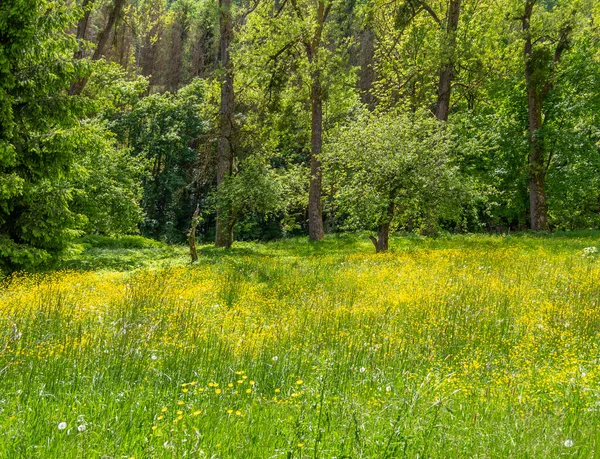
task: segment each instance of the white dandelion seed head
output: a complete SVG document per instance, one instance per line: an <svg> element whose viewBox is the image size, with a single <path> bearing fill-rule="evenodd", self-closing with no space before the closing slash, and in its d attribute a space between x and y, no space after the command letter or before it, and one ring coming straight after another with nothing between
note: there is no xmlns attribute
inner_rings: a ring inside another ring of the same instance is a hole
<svg viewBox="0 0 600 459"><path fill-rule="evenodd" d="M82 432L86 430L86 428L85 424L82 424L78 426L77 429L80 432Z"/></svg>
<svg viewBox="0 0 600 459"><path fill-rule="evenodd" d="M387 386L386 388L386 392L391 392L391 386Z"/></svg>
<svg viewBox="0 0 600 459"><path fill-rule="evenodd" d="M272 359L273 361L277 361L278 359L278 355L277 357L276 355L272 357Z"/></svg>
<svg viewBox="0 0 600 459"><path fill-rule="evenodd" d="M67 423L65 422L60 422L58 425L58 430L62 430L66 429L67 425Z"/></svg>
<svg viewBox="0 0 600 459"><path fill-rule="evenodd" d="M365 367L361 367L359 371L361 372L359 373L364 373L366 371Z"/></svg>
<svg viewBox="0 0 600 459"><path fill-rule="evenodd" d="M564 442L564 446L567 447L572 447L574 444L573 440L569 439L566 439Z"/></svg>
<svg viewBox="0 0 600 459"><path fill-rule="evenodd" d="M153 354L152 356L151 354L151 360L157 360L157 356Z"/></svg>

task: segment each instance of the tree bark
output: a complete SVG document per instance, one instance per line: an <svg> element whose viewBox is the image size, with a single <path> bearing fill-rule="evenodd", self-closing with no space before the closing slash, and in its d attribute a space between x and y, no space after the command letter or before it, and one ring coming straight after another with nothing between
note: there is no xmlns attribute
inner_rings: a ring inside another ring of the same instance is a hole
<svg viewBox="0 0 600 459"><path fill-rule="evenodd" d="M373 236L368 236L374 245L377 253L386 252L389 247L389 236L390 228L394 215L395 209L395 205L393 201L390 201L384 221L378 226L378 237L376 238Z"/></svg>
<svg viewBox="0 0 600 459"><path fill-rule="evenodd" d="M305 41L305 46L307 57L311 67L311 89L310 93L311 103L311 153L310 157L311 171L309 190L308 214L309 218L309 236L311 240L321 240L324 236L321 197L322 174L320 156L322 149L323 125L323 101L324 97L321 76L319 57L323 29L332 5L330 2L326 7L324 0L319 0L317 7L317 22L315 31L310 40ZM302 15L295 1L291 1L300 19Z"/></svg>
<svg viewBox="0 0 600 459"><path fill-rule="evenodd" d="M367 25L360 35L360 52L359 63L360 65L358 87L360 92L361 102L367 106L370 111L374 111L376 104L376 99L372 90L373 85L376 75L373 67L375 51L375 35L371 27Z"/></svg>
<svg viewBox="0 0 600 459"><path fill-rule="evenodd" d="M528 162L530 205L530 224L532 230L548 230L548 223L544 176L544 154L542 140L539 134L543 124L542 105L543 101L535 80L535 67L537 63L534 58L530 24L531 17L536 0L528 0L525 7L524 15L522 19L522 27L525 34L524 53L525 71L528 106L528 139L530 148Z"/></svg>
<svg viewBox="0 0 600 459"><path fill-rule="evenodd" d="M530 149L528 163L530 202L530 221L532 230L549 230L548 217L548 212L545 188L545 180L546 170L544 162L544 151L543 140L540 136L540 132L543 126L542 111L542 102L536 89L529 81L532 79L531 72L526 70L527 79L528 113L528 121L529 125L528 134L529 145Z"/></svg>
<svg viewBox="0 0 600 459"><path fill-rule="evenodd" d="M188 243L190 247L191 262L193 263L198 261L198 257L196 243L196 229L199 222L198 215L199 217L199 205L197 205L195 209L194 213L192 217L190 229L188 233Z"/></svg>
<svg viewBox="0 0 600 459"><path fill-rule="evenodd" d="M78 50L74 54L75 59L83 59L83 51L82 42L85 40L89 23L89 19L94 0L83 0L82 4L82 8L84 12L83 16L79 20L78 22L76 38L79 45Z"/></svg>
<svg viewBox="0 0 600 459"><path fill-rule="evenodd" d="M119 17L125 3L125 0L114 0L113 8L110 11L109 16L107 22L105 26L98 36L98 43L91 60L99 60L103 56L111 34L117 19Z"/></svg>
<svg viewBox="0 0 600 459"><path fill-rule="evenodd" d="M322 175L320 157L322 149L323 100L322 99L322 91L319 71L317 70L313 76L313 80L311 94L311 103L312 107L311 120L311 155L310 159L311 169L311 174L309 188L309 203L308 207L309 221L309 236L311 240L319 240L324 237L323 222L321 203L321 195Z"/></svg>
<svg viewBox="0 0 600 459"><path fill-rule="evenodd" d="M378 237L370 236L369 237L374 245L377 253L385 252L388 251L389 245L389 234L390 224L383 224L378 227Z"/></svg>
<svg viewBox="0 0 600 459"><path fill-rule="evenodd" d="M125 0L114 0L113 8L111 8L107 22L98 36L98 42L91 59L94 61L98 60L103 56L110 37L111 33L125 3ZM80 95L85 87L88 80L86 77L77 81L72 84L69 91L71 95Z"/></svg>
<svg viewBox="0 0 600 459"><path fill-rule="evenodd" d="M82 59L84 54L83 49L83 41L85 40L89 23L89 18L91 13L91 9L94 0L83 0L82 4L82 8L84 12L83 16L78 20L77 32L76 36L78 44L78 48L73 57L76 61ZM80 93L83 87L79 88L81 84L80 80L77 81L70 84L69 95L81 94Z"/></svg>
<svg viewBox="0 0 600 459"><path fill-rule="evenodd" d="M219 119L219 136L217 148L217 188L231 174L233 165L233 149L232 142L234 127L235 96L234 89L234 72L230 58L230 47L233 40L233 25L231 7L231 0L219 0L220 12L220 41L219 45L221 69L223 73ZM217 213L215 246L229 248L233 242L233 217L230 211L219 209Z"/></svg>
<svg viewBox="0 0 600 459"><path fill-rule="evenodd" d="M447 121L449 113L450 107L451 90L455 61L456 33L459 21L461 4L461 0L450 0L446 18L446 24L444 50L444 56L440 70L438 86L438 96L435 113L437 119L443 121Z"/></svg>

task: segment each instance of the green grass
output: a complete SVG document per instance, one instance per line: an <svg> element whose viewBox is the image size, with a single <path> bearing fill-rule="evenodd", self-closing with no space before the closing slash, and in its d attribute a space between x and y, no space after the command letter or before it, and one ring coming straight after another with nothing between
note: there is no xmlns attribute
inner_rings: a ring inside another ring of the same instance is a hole
<svg viewBox="0 0 600 459"><path fill-rule="evenodd" d="M199 264L191 266L186 247L173 247L140 238L86 238L58 272L14 277L0 295L0 457L15 458L186 458L475 458L600 457L600 260L597 254L584 255L583 248L600 246L600 232L548 235L393 237L390 254L377 255L365 234L329 236L318 244L299 238L268 243L238 243L229 252L202 245Z"/></svg>
<svg viewBox="0 0 600 459"><path fill-rule="evenodd" d="M165 243L137 236L125 236L114 238L99 236L87 236L78 240L72 247L67 255L63 257L56 269L61 270L97 270L128 271L143 268L158 268L185 264L189 259L189 249L181 246L171 246Z"/></svg>

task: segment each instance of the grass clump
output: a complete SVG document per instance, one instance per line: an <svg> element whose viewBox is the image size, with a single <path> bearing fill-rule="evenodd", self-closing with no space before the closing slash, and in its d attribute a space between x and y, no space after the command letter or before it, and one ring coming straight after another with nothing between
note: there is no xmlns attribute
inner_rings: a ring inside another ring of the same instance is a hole
<svg viewBox="0 0 600 459"><path fill-rule="evenodd" d="M317 244L294 239L266 244L244 243L227 253L203 246L199 265L188 266L180 249L161 246L122 248L103 241L85 250L111 251L116 259L121 250L171 250L170 266L148 265L134 271L70 271L15 277L0 295L0 457L126 457L305 458L595 457L600 447L599 413L600 407L600 261L595 251L583 249L599 245L597 232L577 237L502 237L396 238L390 254L374 255L369 240L352 236L330 237Z"/></svg>

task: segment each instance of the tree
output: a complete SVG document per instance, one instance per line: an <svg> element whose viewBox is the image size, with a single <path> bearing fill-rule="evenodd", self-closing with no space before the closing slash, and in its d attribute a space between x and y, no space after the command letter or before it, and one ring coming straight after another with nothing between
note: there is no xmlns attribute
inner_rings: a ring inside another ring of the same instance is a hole
<svg viewBox="0 0 600 459"><path fill-rule="evenodd" d="M551 158L544 143L543 133L544 121L544 104L548 95L555 85L556 72L562 56L569 46L573 30L572 17L561 18L552 31L544 30L542 36L536 37L532 27L532 20L535 10L546 8L534 0L526 0L521 23L524 43L523 48L528 110L528 139L530 148L528 164L530 204L530 222L532 230L549 230L548 207L545 186L545 179ZM553 35L547 36L548 31Z"/></svg>
<svg viewBox="0 0 600 459"><path fill-rule="evenodd" d="M68 208L72 197L69 187L62 187L61 179L69 173L75 157L73 145L65 141L61 131L77 127L77 114L81 112L78 100L68 97L67 89L78 73L72 57L77 48L76 39L64 31L77 21L69 11L68 5L44 0L7 0L0 9L0 261L3 272L38 265L57 255L65 246L77 227L77 216Z"/></svg>
<svg viewBox="0 0 600 459"><path fill-rule="evenodd" d="M227 176L216 196L216 206L228 211L233 225L248 214L260 215L270 217L281 216L285 217L286 208L294 198L294 192L298 192L293 185L297 180L297 170L292 167L288 170L271 168L262 154L254 154L244 159L241 163L238 172Z"/></svg>
<svg viewBox="0 0 600 459"><path fill-rule="evenodd" d="M302 41L306 52L306 57L310 65L310 72L311 86L310 91L311 113L311 127L310 180L308 199L308 233L310 238L315 241L323 238L323 211L321 205L321 184L322 180L321 163L321 151L323 147L323 88L321 62L321 48L323 41L323 31L333 3L322 0L318 0L305 17L306 9L300 10L297 0L290 0L298 19L303 22L310 21L303 29Z"/></svg>
<svg viewBox="0 0 600 459"><path fill-rule="evenodd" d="M308 11L304 4L301 10L297 0L290 0L298 19L303 23L302 41L310 67L311 87L310 91L311 109L311 144L310 167L311 173L309 189L308 214L309 222L309 237L313 240L320 240L324 237L321 197L322 175L320 158L323 144L323 109L324 91L322 79L321 49L323 42L323 33L325 25L334 3L323 0L317 0L316 5L310 5Z"/></svg>
<svg viewBox="0 0 600 459"><path fill-rule="evenodd" d="M449 132L432 117L423 111L412 114L390 112L386 114L363 114L347 126L341 128L326 146L325 165L327 180L336 184L337 191L335 197L339 213L345 221L345 229L376 229L377 237L370 236L377 252L388 251L390 232L399 226L414 225L429 229L437 225L440 218L457 219L461 205L468 194L467 182L459 175L457 166L452 164L449 153L451 146Z"/></svg>
<svg viewBox="0 0 600 459"><path fill-rule="evenodd" d="M146 175L147 167L143 158L133 156L129 150L118 146L114 135L107 130L105 124L95 119L83 123L77 128L62 135L73 137L73 143L76 149L76 158L66 184L72 187L72 201L69 208L78 215L81 221L80 229L87 234L113 235L138 233L138 224L143 221L143 212L140 204L142 197L142 182Z"/></svg>
<svg viewBox="0 0 600 459"><path fill-rule="evenodd" d="M472 109L476 98L482 101L481 94L477 94L498 59L494 53L498 50L498 31L503 25L504 5L464 0L450 0L445 3L425 0L401 0L390 2L383 0L371 0L376 44L375 65L378 77L375 84L378 97L388 108L403 104L414 110L429 108L438 120L447 121L451 111L458 111L463 108Z"/></svg>
<svg viewBox="0 0 600 459"><path fill-rule="evenodd" d="M235 105L234 79L233 66L230 55L233 38L233 27L232 4L231 0L219 0L220 14L219 18L220 28L219 52L221 79L221 93L219 115L219 134L217 146L217 188L221 185L227 176L231 175L234 155L233 148L234 119ZM234 221L231 212L220 206L217 210L216 227L216 246L228 248L232 246Z"/></svg>
<svg viewBox="0 0 600 459"><path fill-rule="evenodd" d="M279 144L277 148L284 154L292 155L288 150L292 145L285 143L293 138L294 157L306 162L309 168L308 230L311 240L321 239L324 234L322 199L322 186L321 155L324 132L335 117L345 115L350 107L358 105L358 92L356 86L356 71L348 65L348 51L352 46L352 37L344 36L342 1L331 2L316 0L295 0L287 2L263 2L254 15L240 41L243 45L236 55L247 75L244 79L246 92L254 91L263 98L256 105L263 119L275 123L270 128L263 122L263 126L272 133L269 140ZM280 126L284 118L288 126Z"/></svg>

